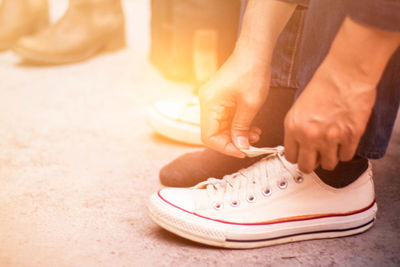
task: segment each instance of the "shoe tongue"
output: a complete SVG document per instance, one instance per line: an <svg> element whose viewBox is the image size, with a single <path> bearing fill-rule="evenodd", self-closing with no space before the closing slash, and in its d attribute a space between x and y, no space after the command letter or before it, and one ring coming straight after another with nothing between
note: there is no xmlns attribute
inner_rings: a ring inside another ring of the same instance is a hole
<svg viewBox="0 0 400 267"><path fill-rule="evenodd" d="M256 157L262 155L268 155L247 168L242 169L235 173L227 175L222 179L211 178L194 186L194 188L199 189L203 189L207 187L207 185L217 182L218 183L223 181L221 180L225 180L227 181L233 179L237 176L241 176L250 177L254 174L254 168L268 168L267 170L268 176L273 177L278 176L283 172L280 170L284 169L286 173L290 173L294 178L299 172L296 164L292 164L286 160L283 154L284 149L281 145L277 147L271 148L267 147L263 148L250 147L249 149L240 151L245 152L248 157ZM271 164L267 164L268 161L275 161Z"/></svg>
<svg viewBox="0 0 400 267"><path fill-rule="evenodd" d="M271 155L264 158L263 158L252 165L244 169L239 170L238 173L232 175L234 178L236 174L238 176L243 176L249 178L253 177L255 175L257 176L258 171L255 171L255 169L264 169L268 168L268 166L267 161L274 160L273 158L272 160L273 155Z"/></svg>
<svg viewBox="0 0 400 267"><path fill-rule="evenodd" d="M266 172L269 177L278 177L284 173L287 173L294 177L298 175L299 171L296 164L292 164L285 159L284 155L274 152L270 152L274 150L272 149L279 150L284 148L278 147L276 148L268 148L264 150L265 154L270 154L265 157L251 166L245 169L240 170L239 173L243 175L248 177L254 174L254 168L266 169Z"/></svg>

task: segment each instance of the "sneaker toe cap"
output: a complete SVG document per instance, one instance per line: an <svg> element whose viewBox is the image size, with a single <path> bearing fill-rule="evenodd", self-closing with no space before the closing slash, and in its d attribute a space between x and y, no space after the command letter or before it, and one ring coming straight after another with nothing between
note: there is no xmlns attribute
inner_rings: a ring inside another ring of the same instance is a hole
<svg viewBox="0 0 400 267"><path fill-rule="evenodd" d="M193 213L195 210L195 204L191 190L183 188L166 188L161 190L160 189L159 194L160 198L169 204L177 208Z"/></svg>

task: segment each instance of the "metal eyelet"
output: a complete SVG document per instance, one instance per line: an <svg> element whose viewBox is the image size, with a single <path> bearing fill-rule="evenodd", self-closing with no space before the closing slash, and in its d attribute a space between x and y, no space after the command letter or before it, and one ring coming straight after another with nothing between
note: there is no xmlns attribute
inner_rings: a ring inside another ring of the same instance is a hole
<svg viewBox="0 0 400 267"><path fill-rule="evenodd" d="M256 198L254 195L251 195L247 197L247 201L250 203L251 203L255 202Z"/></svg>
<svg viewBox="0 0 400 267"><path fill-rule="evenodd" d="M278 187L281 189L286 189L288 185L288 182L285 180L280 181L278 183Z"/></svg>
<svg viewBox="0 0 400 267"><path fill-rule="evenodd" d="M238 205L240 204L239 201L235 200L231 202L231 206L234 207L240 206Z"/></svg>
<svg viewBox="0 0 400 267"><path fill-rule="evenodd" d="M268 188L262 191L263 196L267 197L271 195L272 193L271 189Z"/></svg>
<svg viewBox="0 0 400 267"><path fill-rule="evenodd" d="M304 180L302 176L297 177L295 180L297 183L302 183Z"/></svg>
<svg viewBox="0 0 400 267"><path fill-rule="evenodd" d="M215 203L213 206L215 210L221 210L223 208L223 204L219 203Z"/></svg>

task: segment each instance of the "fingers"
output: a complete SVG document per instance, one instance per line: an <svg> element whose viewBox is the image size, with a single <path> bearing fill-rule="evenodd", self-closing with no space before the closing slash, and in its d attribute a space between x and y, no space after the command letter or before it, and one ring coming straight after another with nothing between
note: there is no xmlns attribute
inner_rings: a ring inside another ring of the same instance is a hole
<svg viewBox="0 0 400 267"><path fill-rule="evenodd" d="M350 161L354 156L357 149L359 143L360 137L358 138L353 138L356 140L353 140L349 139L342 143L338 148L338 156L341 162L342 161Z"/></svg>
<svg viewBox="0 0 400 267"><path fill-rule="evenodd" d="M338 146L339 145L336 144L325 147L325 148L320 150L320 164L323 169L328 170L332 170L335 168L339 161L338 156Z"/></svg>
<svg viewBox="0 0 400 267"><path fill-rule="evenodd" d="M231 141L230 133L231 132L227 131L224 133L219 132L221 131L213 131L214 127L207 128L207 126L202 126L202 141L206 146L224 154L240 158L244 158L245 154L238 149ZM204 123L207 125L214 124L212 123Z"/></svg>
<svg viewBox="0 0 400 267"><path fill-rule="evenodd" d="M317 164L318 154L316 150L311 148L307 146L303 146L299 148L298 159L298 166L300 170L304 173L310 173L318 166Z"/></svg>
<svg viewBox="0 0 400 267"><path fill-rule="evenodd" d="M251 124L259 109L259 103L251 100L241 99L241 101L237 104L235 113L232 121L231 130L232 139L234 143L238 148L242 149L248 149L250 145L249 141L249 137L251 126ZM253 130L253 134L257 134L257 132Z"/></svg>
<svg viewBox="0 0 400 267"><path fill-rule="evenodd" d="M262 130L259 128L255 126L252 126L250 130L251 133L256 133L254 134L261 135L262 134Z"/></svg>
<svg viewBox="0 0 400 267"><path fill-rule="evenodd" d="M260 136L262 132L261 129L258 128L253 126L253 128L252 126L249 132L249 140L250 144L252 144L256 143L260 140Z"/></svg>
<svg viewBox="0 0 400 267"><path fill-rule="evenodd" d="M305 127L297 126L293 121L292 113L291 115L290 111L285 119L285 134L284 138L285 156L288 161L292 163L297 163L300 170L305 173L310 173L320 165L323 168L327 170L333 170L339 162L338 149L338 145L340 141L339 131L335 128L332 128L326 131L321 131L313 127Z"/></svg>
<svg viewBox="0 0 400 267"><path fill-rule="evenodd" d="M331 128L326 131L324 143L319 147L319 151L321 158L321 167L326 170L332 170L335 168L339 161L338 154L338 144L340 141L339 130L336 128Z"/></svg>
<svg viewBox="0 0 400 267"><path fill-rule="evenodd" d="M289 162L293 163L297 163L299 146L298 145L298 144L291 133L287 131L285 131L284 140L285 153L285 157Z"/></svg>
<svg viewBox="0 0 400 267"><path fill-rule="evenodd" d="M231 112L229 107L225 107L221 105L216 104L205 101L200 101L200 110L201 134L202 142L207 146L219 152L235 157L244 158L245 154L239 150L236 146L232 144L231 140L230 129L230 123L229 123L231 115L230 114Z"/></svg>
<svg viewBox="0 0 400 267"><path fill-rule="evenodd" d="M299 150L298 144L295 138L294 129L291 116L292 116L290 112L289 112L285 118L284 125L285 130L284 131L284 141L285 153L285 157L289 162L293 163L297 163L298 155L298 148Z"/></svg>
<svg viewBox="0 0 400 267"><path fill-rule="evenodd" d="M224 134L220 134L215 136L211 136L208 140L207 142L207 146L217 151L227 155L240 158L244 158L245 154L238 149L231 141L229 131Z"/></svg>

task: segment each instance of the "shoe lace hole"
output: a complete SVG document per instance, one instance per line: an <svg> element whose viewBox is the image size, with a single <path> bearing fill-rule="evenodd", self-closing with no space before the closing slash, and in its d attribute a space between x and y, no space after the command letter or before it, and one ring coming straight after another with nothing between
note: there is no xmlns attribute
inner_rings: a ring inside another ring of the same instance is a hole
<svg viewBox="0 0 400 267"><path fill-rule="evenodd" d="M235 200L231 202L231 206L234 207L240 206L239 205L239 201Z"/></svg>
<svg viewBox="0 0 400 267"><path fill-rule="evenodd" d="M220 203L215 203L214 205L214 209L219 210L223 208L223 205Z"/></svg>
<svg viewBox="0 0 400 267"><path fill-rule="evenodd" d="M288 181L283 180L279 182L278 181L278 186L280 189L284 189L287 188L288 183L286 182Z"/></svg>
<svg viewBox="0 0 400 267"><path fill-rule="evenodd" d="M262 192L264 196L270 196L272 193L272 191L268 188L262 191Z"/></svg>
<svg viewBox="0 0 400 267"><path fill-rule="evenodd" d="M247 197L247 201L251 203L255 201L255 196L253 195L251 195Z"/></svg>
<svg viewBox="0 0 400 267"><path fill-rule="evenodd" d="M298 183L302 183L304 180L302 176L300 176L296 178L296 182Z"/></svg>

